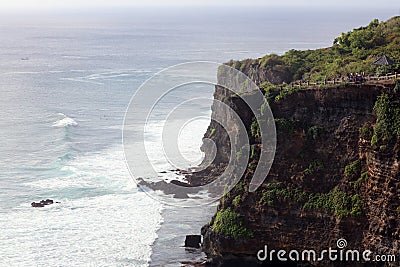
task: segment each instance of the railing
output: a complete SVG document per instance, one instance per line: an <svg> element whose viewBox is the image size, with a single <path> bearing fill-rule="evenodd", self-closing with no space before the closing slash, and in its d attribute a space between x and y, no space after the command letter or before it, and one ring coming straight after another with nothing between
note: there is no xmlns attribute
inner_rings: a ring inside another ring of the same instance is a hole
<svg viewBox="0 0 400 267"><path fill-rule="evenodd" d="M396 74L391 75L379 76L362 76L350 78L344 77L328 80L313 82L306 81L306 82L302 81L298 81L290 83L289 85L294 86L298 86L300 87L304 86L311 87L309 86L327 85L331 85L347 83L353 84L360 83L374 82L374 83L378 82L383 81L395 80L400 79L400 74L394 73ZM284 84L282 85L286 85L288 84Z"/></svg>
<svg viewBox="0 0 400 267"><path fill-rule="evenodd" d="M368 80L374 80L378 81L383 80L396 80L400 78L400 75L396 73L392 75L378 76L372 76L368 77L367 81Z"/></svg>

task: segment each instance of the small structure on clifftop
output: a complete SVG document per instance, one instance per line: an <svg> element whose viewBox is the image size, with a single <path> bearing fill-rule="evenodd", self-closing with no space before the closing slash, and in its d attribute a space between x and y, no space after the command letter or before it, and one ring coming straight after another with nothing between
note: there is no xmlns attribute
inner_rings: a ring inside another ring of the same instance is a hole
<svg viewBox="0 0 400 267"><path fill-rule="evenodd" d="M372 63L375 65L385 66L394 65L396 64L396 62L385 55L384 55L379 58L379 59Z"/></svg>
<svg viewBox="0 0 400 267"><path fill-rule="evenodd" d="M373 64L378 66L377 72L378 76L388 74L389 72L395 70L391 67L394 65L396 65L396 62L390 58L385 55L382 56L374 62L373 63Z"/></svg>

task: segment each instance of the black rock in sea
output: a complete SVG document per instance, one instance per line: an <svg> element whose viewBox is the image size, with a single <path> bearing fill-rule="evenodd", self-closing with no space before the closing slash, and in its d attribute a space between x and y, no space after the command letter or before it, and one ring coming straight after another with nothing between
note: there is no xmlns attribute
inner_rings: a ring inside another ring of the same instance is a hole
<svg viewBox="0 0 400 267"><path fill-rule="evenodd" d="M201 236L199 235L186 235L185 242L185 247L192 248L200 248L201 240Z"/></svg>
<svg viewBox="0 0 400 267"><path fill-rule="evenodd" d="M32 202L31 205L33 207L44 207L45 205L49 205L54 203L55 202L51 199L45 199L47 200L42 200L39 202ZM57 202L55 203L59 203L61 202Z"/></svg>

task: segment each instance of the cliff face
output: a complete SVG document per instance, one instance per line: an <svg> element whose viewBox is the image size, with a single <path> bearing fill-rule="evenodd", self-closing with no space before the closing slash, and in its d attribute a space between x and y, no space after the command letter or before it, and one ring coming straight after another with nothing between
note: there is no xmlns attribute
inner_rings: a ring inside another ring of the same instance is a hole
<svg viewBox="0 0 400 267"><path fill-rule="evenodd" d="M330 247L336 248L336 241L341 238L347 239L347 249L371 250L375 254L398 254L400 250L400 209L399 140L396 135L394 139L370 143L376 131L377 117L373 110L379 96L385 93L395 102L399 100L399 95L392 90L394 86L360 85L348 85L334 88L299 90L287 95L282 99L270 101L270 106L274 115L277 128L277 149L273 165L262 186L256 192L248 193L248 185L258 161L260 139L252 131L254 115L239 97L233 96L226 90L217 87L214 97L226 103L233 108L240 117L248 130L253 153L246 172L238 185L221 199L217 213L208 225L203 227L203 249L212 261L215 266L234 266L233 262L239 263L239 259L248 262L244 265L259 264L255 260L257 252L267 246L271 249L301 250L310 249L321 251ZM214 140L218 149L214 167L221 166L229 160L230 150L230 142L225 131L217 124L212 122L205 136ZM317 262L309 261L314 266L365 266L360 263L328 262ZM212 117L227 122L231 119L213 108ZM398 262L375 264L377 266L399 266ZM203 149L207 155L209 147L204 144Z"/></svg>

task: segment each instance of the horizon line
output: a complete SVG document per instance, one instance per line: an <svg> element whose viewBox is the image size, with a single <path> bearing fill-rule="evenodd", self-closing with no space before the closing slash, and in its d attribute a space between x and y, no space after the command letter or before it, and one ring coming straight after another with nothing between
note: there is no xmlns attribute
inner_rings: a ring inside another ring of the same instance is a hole
<svg viewBox="0 0 400 267"><path fill-rule="evenodd" d="M171 2L173 3L154 3L150 2L146 3L120 3L122 2L108 3L103 2L95 3L82 3L78 4L74 2L66 3L49 3L40 5L36 5L33 3L22 3L14 2L11 4L0 3L0 11L7 10L20 10L22 9L28 11L46 9L44 10L55 9L85 9L90 8L94 9L109 8L170 8L211 7L220 7L231 8L240 7L257 8L261 7L270 8L336 8L354 7L356 6L359 8L375 8L384 9L395 8L400 12L400 5L396 3L397 4L389 6L387 5L380 5L369 3L363 4L362 6L350 0L347 4L331 2L327 3L321 3L321 2L310 4L312 3L305 4L300 2L290 3L280 2L282 3L254 2L241 3L234 2L230 3L216 2L193 2L189 4L185 3Z"/></svg>

